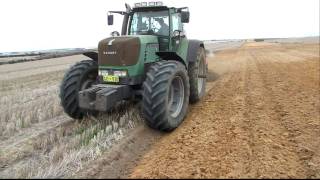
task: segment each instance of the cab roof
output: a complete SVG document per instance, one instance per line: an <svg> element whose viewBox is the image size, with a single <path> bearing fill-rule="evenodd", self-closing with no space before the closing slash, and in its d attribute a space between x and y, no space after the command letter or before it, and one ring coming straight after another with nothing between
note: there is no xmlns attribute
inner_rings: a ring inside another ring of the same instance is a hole
<svg viewBox="0 0 320 180"><path fill-rule="evenodd" d="M149 11L158 11L171 9L169 7L165 6L146 6L144 7L135 7L131 10L134 12Z"/></svg>

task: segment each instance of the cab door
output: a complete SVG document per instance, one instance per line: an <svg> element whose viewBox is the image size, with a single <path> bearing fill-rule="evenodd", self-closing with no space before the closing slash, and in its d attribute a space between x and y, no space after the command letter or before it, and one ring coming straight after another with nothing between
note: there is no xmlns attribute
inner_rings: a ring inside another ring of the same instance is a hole
<svg viewBox="0 0 320 180"><path fill-rule="evenodd" d="M186 37L184 33L182 21L181 23L181 13L172 13L171 16L171 21L170 19L171 24L170 35L171 39L170 40L170 49L175 52L179 51L179 49L183 41L186 40Z"/></svg>

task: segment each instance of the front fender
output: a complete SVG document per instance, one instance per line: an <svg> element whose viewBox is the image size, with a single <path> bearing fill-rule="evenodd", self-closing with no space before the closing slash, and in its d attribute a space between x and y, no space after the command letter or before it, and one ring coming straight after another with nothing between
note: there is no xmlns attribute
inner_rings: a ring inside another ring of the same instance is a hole
<svg viewBox="0 0 320 180"><path fill-rule="evenodd" d="M166 60L175 60L180 62L187 67L185 63L181 57L175 52L167 51L158 51L160 52L156 52L156 56L157 54L161 59Z"/></svg>
<svg viewBox="0 0 320 180"><path fill-rule="evenodd" d="M96 62L98 62L98 53L93 51L91 51L83 53L83 55L90 58Z"/></svg>
<svg viewBox="0 0 320 180"><path fill-rule="evenodd" d="M193 62L195 62L197 58L197 54L199 47L203 47L204 49L204 43L202 41L196 40L189 40L188 46L187 61L188 63Z"/></svg>

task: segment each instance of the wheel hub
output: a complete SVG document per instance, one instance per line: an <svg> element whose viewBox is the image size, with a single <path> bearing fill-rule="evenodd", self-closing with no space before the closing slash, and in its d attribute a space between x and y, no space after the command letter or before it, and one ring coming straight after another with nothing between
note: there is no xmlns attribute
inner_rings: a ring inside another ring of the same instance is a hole
<svg viewBox="0 0 320 180"><path fill-rule="evenodd" d="M176 76L172 81L169 91L168 100L168 104L170 115L174 118L176 118L180 113L182 109L184 102L184 92L185 94L184 88L184 84L182 79L180 76Z"/></svg>
<svg viewBox="0 0 320 180"><path fill-rule="evenodd" d="M200 74L201 76L205 75L205 66L203 61L200 56L200 60L198 69L198 83L197 81L198 85L198 93L200 94L203 88L204 83L205 79L206 78L200 77L199 76Z"/></svg>

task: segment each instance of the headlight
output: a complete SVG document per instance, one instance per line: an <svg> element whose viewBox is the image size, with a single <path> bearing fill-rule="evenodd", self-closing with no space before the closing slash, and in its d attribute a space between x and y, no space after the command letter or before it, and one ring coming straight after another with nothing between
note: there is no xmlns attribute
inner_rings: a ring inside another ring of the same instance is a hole
<svg viewBox="0 0 320 180"><path fill-rule="evenodd" d="M141 3L135 3L134 6L137 7L141 7Z"/></svg>
<svg viewBox="0 0 320 180"><path fill-rule="evenodd" d="M163 2L161 1L153 1L149 2L146 2L134 3L134 7L137 8L141 7L154 6L163 6Z"/></svg>
<svg viewBox="0 0 320 180"><path fill-rule="evenodd" d="M99 76L105 76L112 75L120 77L126 77L128 74L126 70L112 70L100 69L99 72Z"/></svg>
<svg viewBox="0 0 320 180"><path fill-rule="evenodd" d="M108 71L109 70L99 70L99 76L107 76L109 74Z"/></svg>
<svg viewBox="0 0 320 180"><path fill-rule="evenodd" d="M117 70L113 72L113 75L121 77L123 77L127 76L127 71L119 71Z"/></svg>
<svg viewBox="0 0 320 180"><path fill-rule="evenodd" d="M148 5L151 6L155 6L156 3L154 2L149 2Z"/></svg>
<svg viewBox="0 0 320 180"><path fill-rule="evenodd" d="M144 7L148 6L147 5L147 2L141 2L141 6Z"/></svg>
<svg viewBox="0 0 320 180"><path fill-rule="evenodd" d="M157 4L155 5L159 6L163 6L163 2L159 1L155 3Z"/></svg>

